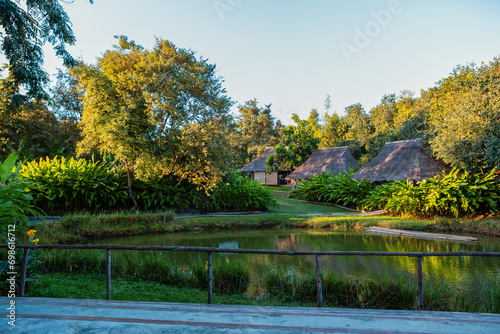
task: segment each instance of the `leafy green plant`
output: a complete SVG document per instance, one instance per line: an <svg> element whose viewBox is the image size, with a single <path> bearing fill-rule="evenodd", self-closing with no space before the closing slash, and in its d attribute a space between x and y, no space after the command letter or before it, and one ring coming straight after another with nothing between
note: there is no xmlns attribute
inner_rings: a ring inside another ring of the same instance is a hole
<svg viewBox="0 0 500 334"><path fill-rule="evenodd" d="M39 212L35 206L31 204L33 198L29 190L31 183L25 180L19 179L19 172L22 166L22 162L19 162L16 167L17 154L11 153L4 162L0 162L0 223L1 231L5 232L5 227L9 224L17 222L23 222L27 223L28 215L39 215Z"/></svg>
<svg viewBox="0 0 500 334"><path fill-rule="evenodd" d="M495 171L473 174L466 172L461 172L457 169L453 169L449 174L443 173L433 178L425 180L418 184L405 181L396 181L376 187L363 202L364 207L369 209L377 207L394 214L428 217L437 216L471 217L477 214L482 214L498 212L500 195L500 185L495 182Z"/></svg>
<svg viewBox="0 0 500 334"><path fill-rule="evenodd" d="M339 204L359 208L363 199L367 197L372 187L371 182L364 180L359 181L351 179L349 174L341 172L338 174L332 174L325 172L315 176L311 176L309 180L297 185L296 189L290 193L290 197L296 198L309 201L315 201Z"/></svg>
<svg viewBox="0 0 500 334"><path fill-rule="evenodd" d="M259 181L252 181L248 178L242 176L239 170L234 170L226 175L217 186L210 196L211 199L207 206L207 209L213 211L244 211L267 210L268 207L276 206L277 203L272 196L271 192L259 184Z"/></svg>
<svg viewBox="0 0 500 334"><path fill-rule="evenodd" d="M99 162L82 159L78 160L61 157L56 157L52 159L42 159L26 163L20 171L20 178L32 182L34 195L36 204L47 210L70 210L75 211L89 209L93 210L111 208L118 206L123 206L128 196L125 189L119 185L117 177L112 171L111 167L106 162Z"/></svg>

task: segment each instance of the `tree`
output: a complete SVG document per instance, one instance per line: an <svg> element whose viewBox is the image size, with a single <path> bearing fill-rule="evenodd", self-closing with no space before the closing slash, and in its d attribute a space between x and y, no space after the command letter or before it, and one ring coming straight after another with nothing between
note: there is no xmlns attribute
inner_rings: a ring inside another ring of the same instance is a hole
<svg viewBox="0 0 500 334"><path fill-rule="evenodd" d="M500 167L500 151L498 147L500 140L500 58L496 57L489 64L458 66L454 69L450 76L438 82L437 86L429 90L430 107L428 120L429 124L430 146L436 157L453 166L470 170L485 168Z"/></svg>
<svg viewBox="0 0 500 334"><path fill-rule="evenodd" d="M226 133L231 121L229 110L232 103L221 86L222 80L216 76L216 68L204 59L197 59L193 51L178 48L169 41L158 39L152 50L146 50L124 36L119 36L119 43L114 50L109 50L93 65L81 64L71 72L77 76L84 90L82 119L83 139L78 146L78 153L83 154L95 151L113 156L117 164L126 171L130 198L136 204L131 188L133 176L143 179L171 174L175 175L207 189L213 188L224 173L231 154Z"/></svg>
<svg viewBox="0 0 500 334"><path fill-rule="evenodd" d="M269 155L266 161L266 165L269 172L283 170L292 171L304 163L318 146L320 139L314 136L313 129L308 125L308 121L302 120L295 114L293 114L292 118L297 125L295 126L289 126L284 129L285 138L281 143L275 146L275 154Z"/></svg>
<svg viewBox="0 0 500 334"><path fill-rule="evenodd" d="M275 124L275 120L271 113L271 105L266 105L263 107L259 107L257 100L253 99L245 102L244 104L238 106L239 114L237 117L237 126L240 133L240 141L246 152L244 159L245 163L253 160L261 154L266 146L274 146L279 142L280 138L281 122L278 120Z"/></svg>
<svg viewBox="0 0 500 334"><path fill-rule="evenodd" d="M83 94L78 87L78 79L70 73L58 69L58 72L56 76L56 82L54 86L51 90L52 96L52 102L53 112L61 119L72 120L70 121L78 122L82 115L83 107L81 101Z"/></svg>
<svg viewBox="0 0 500 334"><path fill-rule="evenodd" d="M17 152L24 159L36 159L48 156L52 158L56 155L74 156L77 142L80 138L80 132L76 123L62 119L57 119L55 115L49 110L46 103L39 101L31 101L24 104L16 114L12 115L0 114L0 158L6 158L11 152Z"/></svg>
<svg viewBox="0 0 500 334"><path fill-rule="evenodd" d="M6 106L9 112L26 102L31 98L47 97L44 87L48 82L48 75L43 69L43 52L42 47L47 40L53 45L57 56L62 58L65 66L73 65L74 61L70 54L65 49L66 44L72 45L75 41L75 37L72 31L69 18L60 3L54 0L27 1L15 0L1 0L0 5L0 24L4 31L0 34L2 38L1 51L9 62L8 66L11 88L11 95ZM24 90L25 94L20 93Z"/></svg>
<svg viewBox="0 0 500 334"><path fill-rule="evenodd" d="M348 128L344 118L339 117L337 113L333 112L332 115L325 113L324 118L324 124L323 129L321 133L321 139L320 148L326 148L335 147L341 142L345 139L347 132Z"/></svg>
<svg viewBox="0 0 500 334"><path fill-rule="evenodd" d="M322 126L320 122L320 117L318 112L316 108L313 108L310 113L307 122L312 131L314 136L317 138L321 138L322 128Z"/></svg>

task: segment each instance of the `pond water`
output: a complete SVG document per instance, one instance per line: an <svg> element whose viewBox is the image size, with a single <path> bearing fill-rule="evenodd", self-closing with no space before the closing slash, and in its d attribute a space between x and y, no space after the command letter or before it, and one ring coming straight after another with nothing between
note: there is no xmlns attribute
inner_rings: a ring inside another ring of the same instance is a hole
<svg viewBox="0 0 500 334"><path fill-rule="evenodd" d="M293 229L281 230L239 230L207 232L194 232L161 234L105 239L91 242L94 244L178 246L211 247L256 249L341 251L436 252L478 251L485 252L500 252L500 238L482 236L478 236L478 241L473 243L462 243L449 241L429 240L404 237L373 235L360 232L341 232L326 230ZM483 286L492 282L500 283L500 258L464 257L427 257L423 259L423 268L426 279L444 281L459 288ZM352 275L379 278L403 276L416 281L416 258L398 257L355 256L321 256L322 271L334 270L339 275ZM214 260L241 261L249 266L253 272L258 273L266 269L280 268L291 269L300 273L315 273L315 256L296 256L257 254L223 254L213 253ZM191 263L195 257L206 258L206 253L170 252L170 256L178 263Z"/></svg>

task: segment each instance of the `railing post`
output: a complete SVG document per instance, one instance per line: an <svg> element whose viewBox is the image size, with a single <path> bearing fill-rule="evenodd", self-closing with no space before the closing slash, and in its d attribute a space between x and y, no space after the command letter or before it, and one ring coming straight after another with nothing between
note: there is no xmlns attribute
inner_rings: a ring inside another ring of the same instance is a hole
<svg viewBox="0 0 500 334"><path fill-rule="evenodd" d="M28 254L29 250L28 248L24 248L23 251L23 259L21 271L20 286L20 297L24 297L25 291L25 285L27 272Z"/></svg>
<svg viewBox="0 0 500 334"><path fill-rule="evenodd" d="M107 300L111 300L111 251L110 249L106 249L106 259L107 257L106 266L106 298Z"/></svg>
<svg viewBox="0 0 500 334"><path fill-rule="evenodd" d="M424 305L423 284L423 279L422 260L422 256L418 256L417 261L417 267L418 287L418 310L422 310L424 309Z"/></svg>
<svg viewBox="0 0 500 334"><path fill-rule="evenodd" d="M319 255L316 255L316 274L317 294L317 305L318 307L322 307L323 298L322 293L322 287L321 270L320 259Z"/></svg>
<svg viewBox="0 0 500 334"><path fill-rule="evenodd" d="M208 304L212 304L212 257L211 252L207 252L208 260L208 269L207 267L208 273Z"/></svg>

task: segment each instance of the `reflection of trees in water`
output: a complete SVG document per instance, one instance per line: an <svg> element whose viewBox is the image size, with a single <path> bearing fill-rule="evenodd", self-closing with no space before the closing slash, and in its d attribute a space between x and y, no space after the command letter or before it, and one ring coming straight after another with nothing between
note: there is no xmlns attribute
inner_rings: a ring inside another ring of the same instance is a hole
<svg viewBox="0 0 500 334"><path fill-rule="evenodd" d="M403 237L375 235L352 232L334 232L327 230L268 230L264 231L232 231L154 235L106 240L98 242L112 244L216 247L220 244L231 241L239 243L239 248L260 249L272 249L302 251L313 250L340 251L431 252L488 251L500 251L500 242L497 238L479 237L478 243L468 244L435 240L427 240ZM423 268L427 280L444 281L468 287L482 280L499 281L500 259L494 258L447 257L424 257ZM383 278L387 276L398 277L402 275L412 280L416 279L415 275L417 259L406 257L356 256L321 256L322 271L332 270L339 275L351 275ZM268 269L290 269L303 273L315 273L315 256L297 256L262 254L221 254L213 253L215 263L221 259L246 263L256 276ZM206 253L193 253L171 252L168 257L179 263L190 264L194 257L206 258Z"/></svg>

